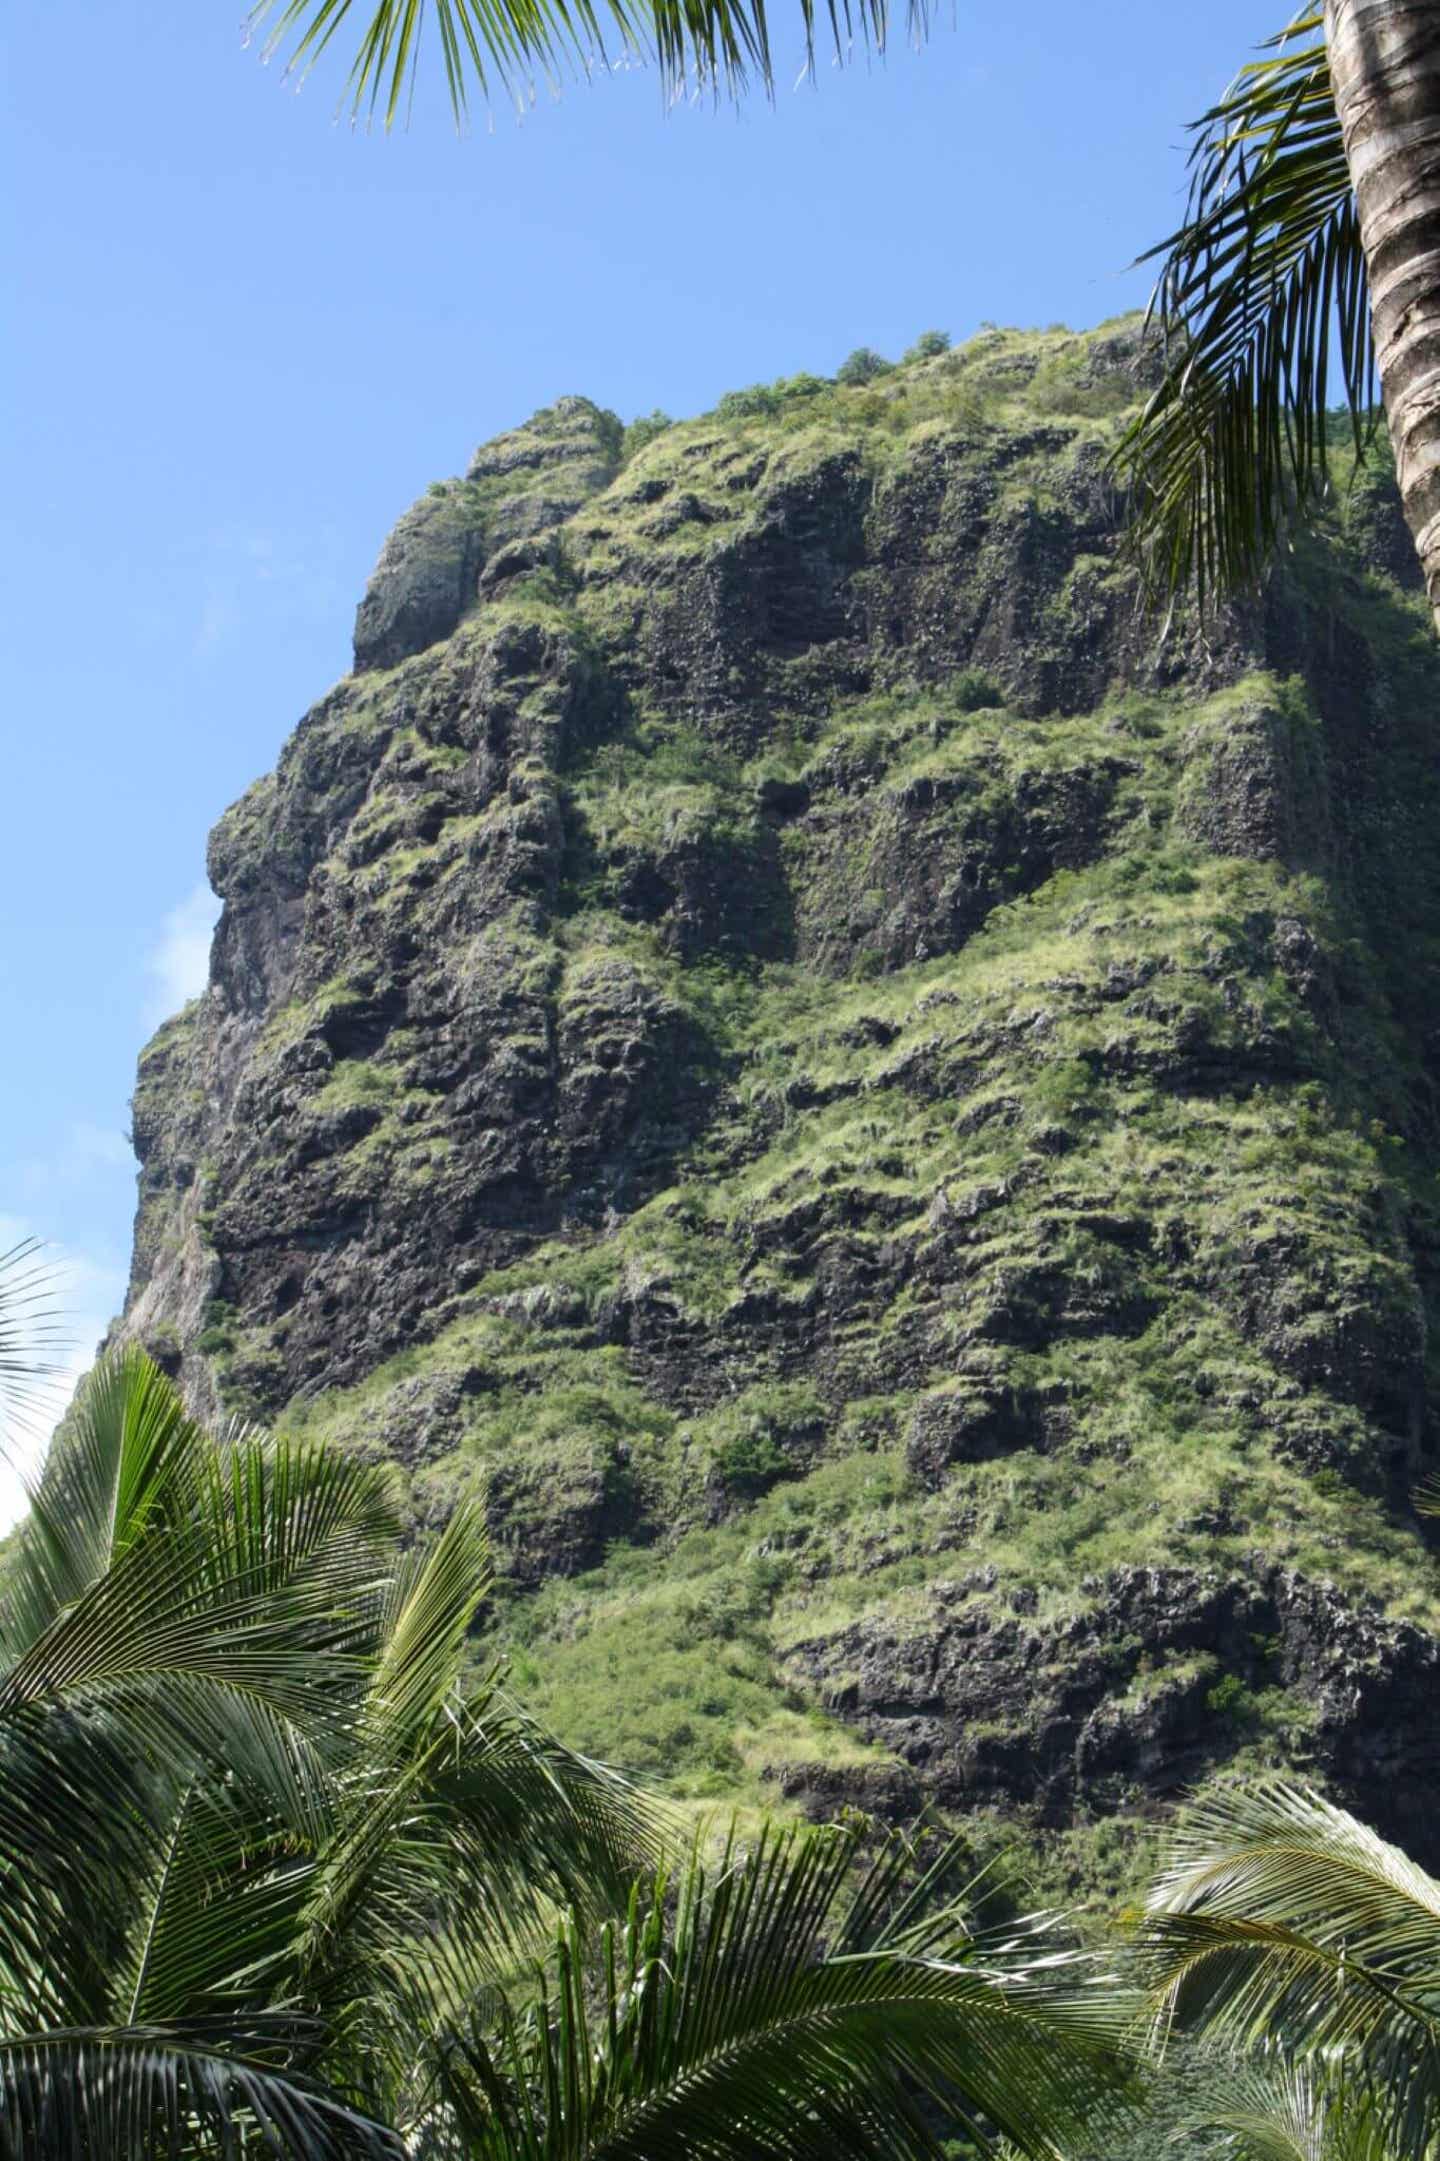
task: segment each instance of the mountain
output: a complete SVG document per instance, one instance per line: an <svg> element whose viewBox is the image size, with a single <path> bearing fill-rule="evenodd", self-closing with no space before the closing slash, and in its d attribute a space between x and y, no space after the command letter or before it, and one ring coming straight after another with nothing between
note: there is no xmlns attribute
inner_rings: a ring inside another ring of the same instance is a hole
<svg viewBox="0 0 1440 2161"><path fill-rule="evenodd" d="M734 394L697 421L630 428L580 397L550 406L420 498L389 537L356 618L355 663L213 833L209 874L224 902L207 990L143 1052L133 1112L141 1191L126 1329L180 1376L191 1400L394 1457L421 1532L483 1481L504 1573L493 1626L530 1701L569 1738L681 1790L909 1815L926 1801L1045 1828L1083 1877L1188 1783L1232 1762L1300 1765L1433 1860L1440 1579L1410 1494L1435 1440L1426 1325L1440 1282L1440 669L1389 481L1362 475L1258 598L1208 627L1138 606L1104 456L1154 364L1133 321L1086 334L996 332L850 388L804 376Z"/></svg>

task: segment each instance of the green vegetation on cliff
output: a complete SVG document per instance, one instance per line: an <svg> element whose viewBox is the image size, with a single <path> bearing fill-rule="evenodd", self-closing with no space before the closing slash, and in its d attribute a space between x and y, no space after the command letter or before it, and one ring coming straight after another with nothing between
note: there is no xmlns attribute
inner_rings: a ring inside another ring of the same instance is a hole
<svg viewBox="0 0 1440 2161"><path fill-rule="evenodd" d="M1212 631L1146 624L1120 561L1103 460L1150 362L1125 324L1090 335L997 333L841 384L793 378L627 442L595 408L571 399L478 455L474 519L417 507L388 543L360 615L361 667L305 719L278 767L216 830L211 868L227 904L208 998L146 1053L135 1109L144 1174L131 1328L173 1330L191 1391L402 1462L420 1526L483 1490L505 1578L492 1629L557 1731L688 1792L1004 1811L1060 1826L1151 1803L1227 1761L1306 1763L1400 1827L1433 1754L1418 1713L1439 1655L1440 1583L1406 1494L1431 1437L1427 1325L1437 1267L1432 1019L1440 960L1440 672L1384 490L1367 482L1258 603Z"/></svg>

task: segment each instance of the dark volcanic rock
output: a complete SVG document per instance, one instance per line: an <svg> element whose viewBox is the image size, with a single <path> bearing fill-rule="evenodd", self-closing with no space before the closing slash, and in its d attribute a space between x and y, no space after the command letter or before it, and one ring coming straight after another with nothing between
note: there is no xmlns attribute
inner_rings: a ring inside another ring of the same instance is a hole
<svg viewBox="0 0 1440 2161"><path fill-rule="evenodd" d="M1266 1688L1293 1687L1308 1715L1294 1749L1368 1810L1392 1837L1431 1846L1428 1794L1440 1769L1440 1746L1422 1709L1440 1680L1440 1649L1434 1638L1284 1569L1237 1577L1175 1569L1124 1569L1084 1586L1079 1608L1045 1619L1006 1611L984 1587L965 1582L935 1585L926 1618L903 1632L866 1619L834 1637L795 1646L789 1665L844 1716L910 1768L928 1792L959 1809L1009 1799L1034 1804L1045 1822L1068 1822L1078 1805L1121 1807L1174 1797L1232 1754Z"/></svg>
<svg viewBox="0 0 1440 2161"><path fill-rule="evenodd" d="M536 415L526 426L478 450L464 481L435 487L403 516L388 538L357 613L354 646L356 671L390 667L449 636L476 601L480 583L490 592L509 577L542 564L546 557L524 544L559 525L611 478L615 465L616 431L589 401L571 397Z"/></svg>

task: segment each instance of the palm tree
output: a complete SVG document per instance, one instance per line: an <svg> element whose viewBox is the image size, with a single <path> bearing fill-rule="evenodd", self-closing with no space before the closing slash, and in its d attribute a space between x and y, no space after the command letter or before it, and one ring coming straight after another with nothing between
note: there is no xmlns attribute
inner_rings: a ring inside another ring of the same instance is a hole
<svg viewBox="0 0 1440 2161"><path fill-rule="evenodd" d="M398 2154L394 2121L429 2034L509 1969L563 1899L589 1911L659 1852L656 1816L622 1781L551 1742L505 1700L494 1671L463 1680L465 1638L489 1581L482 1524L462 1509L427 1555L400 1559L387 1473L329 1450L285 1447L239 1431L218 1446L188 1417L159 1369L134 1352L95 1370L55 1443L0 1592L0 2156L92 2157L266 2150L298 2155Z"/></svg>
<svg viewBox="0 0 1440 2161"><path fill-rule="evenodd" d="M1227 2073L1227 2102L1238 2121L1219 2125L1264 2161L1296 2151L1311 2161L1374 2161L1431 2155L1440 2141L1440 1883L1354 1818L1311 1791L1277 1780L1220 1790L1196 1804L1177 1830L1168 1865L1154 1887L1138 1932L1142 1957L1149 1969L1157 2046L1178 2022L1203 2037L1206 2046L1260 2065L1237 2103L1236 2072ZM1312 2140L1284 2142L1287 2119L1293 2131L1308 2124ZM1288 2087L1273 2073L1278 2061L1298 2068Z"/></svg>
<svg viewBox="0 0 1440 2161"><path fill-rule="evenodd" d="M0 1454L4 1451L7 1434L41 1407L47 1389L59 1371L57 1358L66 1341L55 1310L55 1272L44 1262L41 1241L26 1237L0 1253Z"/></svg>

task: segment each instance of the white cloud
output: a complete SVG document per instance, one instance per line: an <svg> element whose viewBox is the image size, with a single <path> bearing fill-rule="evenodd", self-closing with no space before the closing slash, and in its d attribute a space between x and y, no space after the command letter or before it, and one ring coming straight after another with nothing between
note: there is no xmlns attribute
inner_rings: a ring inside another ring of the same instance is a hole
<svg viewBox="0 0 1440 2161"><path fill-rule="evenodd" d="M26 1511L26 1484L38 1475L53 1429L67 1406L81 1377L92 1363L98 1343L123 1301L125 1286L123 1270L83 1252L46 1244L36 1258L53 1276L53 1319L59 1341L46 1354L56 1368L21 1414L0 1420L0 1536ZM32 1226L23 1219L0 1214L0 1254L33 1235Z"/></svg>
<svg viewBox="0 0 1440 2161"><path fill-rule="evenodd" d="M221 904L203 880L164 918L158 941L147 960L147 971L153 987L146 1008L147 1026L156 1026L206 989L211 941Z"/></svg>

